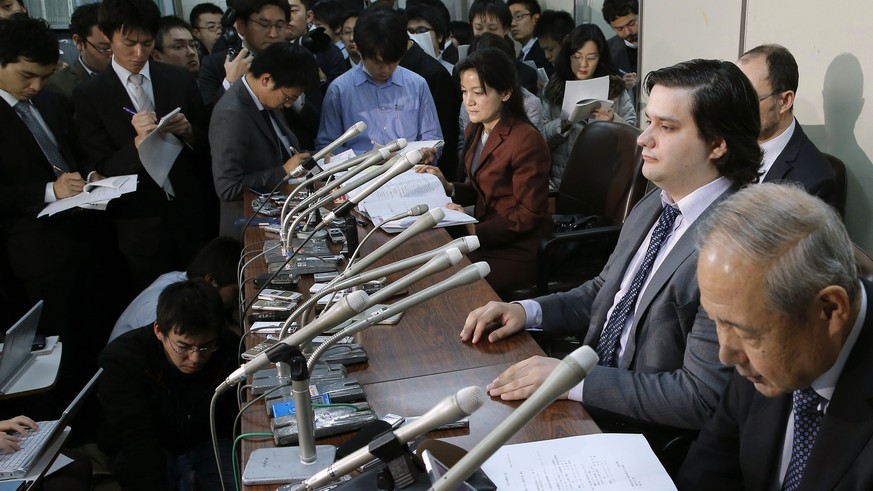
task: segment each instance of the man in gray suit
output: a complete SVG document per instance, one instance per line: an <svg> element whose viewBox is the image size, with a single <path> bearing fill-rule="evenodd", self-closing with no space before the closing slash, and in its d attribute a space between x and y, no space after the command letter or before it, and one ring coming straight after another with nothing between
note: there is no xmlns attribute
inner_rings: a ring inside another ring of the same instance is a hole
<svg viewBox="0 0 873 491"><path fill-rule="evenodd" d="M72 38L79 52L79 59L67 67L54 73L48 80L45 88L62 94L72 105L72 93L77 86L103 71L109 66L112 58L112 52L109 39L97 26L99 4L87 4L79 7L74 11L71 17L70 30Z"/></svg>
<svg viewBox="0 0 873 491"><path fill-rule="evenodd" d="M311 53L296 45L277 43L268 47L256 55L247 74L241 78L242 83L234 84L215 106L211 119L209 133L214 184L221 203L220 235L239 236L234 222L243 216L243 192L250 187L272 187L308 158L309 154L299 153L299 141L287 126L279 109L292 105L310 83L317 79L317 65Z"/></svg>
<svg viewBox="0 0 873 491"><path fill-rule="evenodd" d="M731 370L719 362L716 329L700 306L696 272L696 228L715 204L736 189L755 180L760 159L757 137L760 128L756 92L740 70L731 63L708 60L692 60L650 73L645 84L650 95L646 115L651 123L638 139L644 159L643 174L658 187L640 201L625 222L617 246L600 275L571 291L510 304L492 302L470 313L459 337L464 341L479 342L494 324L498 328L486 336L491 343L527 328L574 335L597 350L601 362L585 380L562 397L582 402L604 430L698 430L714 409ZM489 395L506 400L529 398L560 360L536 356L511 366L488 385Z"/></svg>

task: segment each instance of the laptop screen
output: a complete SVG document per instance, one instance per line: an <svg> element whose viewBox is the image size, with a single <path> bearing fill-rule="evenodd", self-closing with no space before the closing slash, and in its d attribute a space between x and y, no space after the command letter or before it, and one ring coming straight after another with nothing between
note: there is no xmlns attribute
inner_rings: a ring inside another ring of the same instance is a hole
<svg viewBox="0 0 873 491"><path fill-rule="evenodd" d="M0 387L4 387L16 373L19 367L28 359L37 330L44 302L41 300L32 308L7 331L3 346L3 350L0 356Z"/></svg>

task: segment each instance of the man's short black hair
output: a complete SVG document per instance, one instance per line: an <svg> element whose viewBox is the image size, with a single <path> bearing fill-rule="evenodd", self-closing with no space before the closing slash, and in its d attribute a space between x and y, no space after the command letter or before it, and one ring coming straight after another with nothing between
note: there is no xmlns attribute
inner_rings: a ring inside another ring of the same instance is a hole
<svg viewBox="0 0 873 491"><path fill-rule="evenodd" d="M192 32L192 27L182 19L171 15L169 16L160 17L159 28L155 36L155 42L154 46L156 51L164 53L163 38L169 31L175 28L180 28L186 30L190 33Z"/></svg>
<svg viewBox="0 0 873 491"><path fill-rule="evenodd" d="M0 20L0 66L5 66L11 63L17 63L24 60L41 65L56 65L59 57L58 42L48 23L44 20L21 15Z"/></svg>
<svg viewBox="0 0 873 491"><path fill-rule="evenodd" d="M444 2L440 0L406 0L407 9L422 5L426 5L437 9L442 17L447 28L451 21L451 16Z"/></svg>
<svg viewBox="0 0 873 491"><path fill-rule="evenodd" d="M542 10L537 0L506 0L507 7L511 6L515 4L523 4L530 14L541 14Z"/></svg>
<svg viewBox="0 0 873 491"><path fill-rule="evenodd" d="M473 40L473 32L471 24L469 22L461 21L453 21L449 23L450 35L456 39L459 45L469 45Z"/></svg>
<svg viewBox="0 0 873 491"><path fill-rule="evenodd" d="M239 18L246 22L252 15L260 12L265 6L275 6L281 9L287 22L290 18L290 7L287 0L250 0L243 2L239 2L237 10Z"/></svg>
<svg viewBox="0 0 873 491"><path fill-rule="evenodd" d="M724 138L727 148L726 153L715 164L721 175L728 177L740 186L754 182L758 179L761 159L761 149L757 142L760 131L760 117L758 96L750 81L735 63L717 60L695 59L650 72L645 79L646 91L650 94L655 84L671 88L689 89L690 93L691 112L701 138L709 144Z"/></svg>
<svg viewBox="0 0 873 491"><path fill-rule="evenodd" d="M780 45L774 44L765 44L753 48L745 53L741 58L741 60L756 56L763 56L768 68L768 81L771 87L772 93L781 93L787 91L797 92L799 81L799 72L797 63L794 57L789 50Z"/></svg>
<svg viewBox="0 0 873 491"><path fill-rule="evenodd" d="M98 25L98 18L99 4L94 3L83 5L75 9L71 16L70 27L70 35L77 35L83 39L90 35L92 26Z"/></svg>
<svg viewBox="0 0 873 491"><path fill-rule="evenodd" d="M120 31L125 34L135 30L141 30L155 37L159 27L161 14L157 4L152 0L103 0L100 6L98 17L98 24L101 31L111 40L115 32Z"/></svg>
<svg viewBox="0 0 873 491"><path fill-rule="evenodd" d="M359 15L354 31L354 39L362 58L373 60L379 59L386 63L392 63L399 62L406 52L409 38L406 29L406 21L403 15L395 10L386 7L378 6L366 9Z"/></svg>
<svg viewBox="0 0 873 491"><path fill-rule="evenodd" d="M199 24L199 17L204 14L215 14L222 15L224 13L220 7L212 3L205 2L207 3L201 3L193 7L189 15L189 20L192 27L201 27Z"/></svg>
<svg viewBox="0 0 873 491"><path fill-rule="evenodd" d="M210 277L217 284L219 288L237 283L237 266L241 252L241 246L238 240L228 237L218 237L213 239L199 251L187 268L187 277L190 279Z"/></svg>
<svg viewBox="0 0 873 491"><path fill-rule="evenodd" d="M638 0L605 0L602 9L602 14L605 21L611 24L614 20L620 17L632 14L638 14Z"/></svg>
<svg viewBox="0 0 873 491"><path fill-rule="evenodd" d="M315 4L312 8L314 18L329 26L332 30L336 31L341 27L345 12L342 4L335 0L322 0Z"/></svg>
<svg viewBox="0 0 873 491"><path fill-rule="evenodd" d="M217 336L224 325L224 307L217 289L202 279L197 279L174 283L166 287L159 296L156 311L156 320L159 330L162 334L167 335L171 329L178 335L187 335L193 337L210 337Z"/></svg>
<svg viewBox="0 0 873 491"><path fill-rule="evenodd" d="M469 10L468 21L472 24L477 16L483 18L492 17L496 19L502 24L505 29L511 28L512 15L507 5L501 0L474 0Z"/></svg>
<svg viewBox="0 0 873 491"><path fill-rule="evenodd" d="M318 66L314 56L310 51L300 45L289 43L275 43L260 51L253 59L249 72L257 78L264 74L269 74L273 79L276 86L283 88L297 87L310 88L318 85Z"/></svg>
<svg viewBox="0 0 873 491"><path fill-rule="evenodd" d="M442 16L436 8L426 4L419 4L407 8L405 11L407 22L413 20L422 20L430 24L436 33L438 41L443 42L448 38L448 26Z"/></svg>
<svg viewBox="0 0 873 491"><path fill-rule="evenodd" d="M561 44L568 34L572 31L576 24L571 15L564 11L547 10L542 12L541 16L535 27L534 35L538 38L547 38Z"/></svg>

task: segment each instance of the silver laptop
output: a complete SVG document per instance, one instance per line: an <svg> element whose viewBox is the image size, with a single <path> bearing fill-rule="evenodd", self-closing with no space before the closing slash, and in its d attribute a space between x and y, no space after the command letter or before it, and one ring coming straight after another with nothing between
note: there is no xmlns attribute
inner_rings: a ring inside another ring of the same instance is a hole
<svg viewBox="0 0 873 491"><path fill-rule="evenodd" d="M22 440L19 444L21 450L12 453L0 452L0 480L23 478L43 453L64 430L80 408L102 373L103 369L101 367L66 408L59 419L55 421L38 422L39 429L31 432L25 436L18 435Z"/></svg>
<svg viewBox="0 0 873 491"><path fill-rule="evenodd" d="M33 361L34 357L31 352L33 342L35 338L43 307L43 301L41 300L32 308L7 331L3 346L2 354L0 354L0 394L5 394L20 373Z"/></svg>

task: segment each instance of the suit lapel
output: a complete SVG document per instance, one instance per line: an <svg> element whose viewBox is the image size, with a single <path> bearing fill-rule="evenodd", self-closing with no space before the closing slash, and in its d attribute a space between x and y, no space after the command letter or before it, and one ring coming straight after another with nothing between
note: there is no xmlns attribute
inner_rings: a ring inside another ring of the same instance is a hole
<svg viewBox="0 0 873 491"><path fill-rule="evenodd" d="M164 67L161 63L150 60L149 62L152 88L154 99L154 106L157 119L159 119L177 107L173 106L169 84L165 76Z"/></svg>
<svg viewBox="0 0 873 491"><path fill-rule="evenodd" d="M763 182L769 182L781 180L787 175L792 168L792 163L796 160L800 149L801 137L803 133L800 125L796 122L794 132L783 150L776 159L763 180Z"/></svg>
<svg viewBox="0 0 873 491"><path fill-rule="evenodd" d="M834 489L852 465L857 465L857 459L861 449L868 445L873 437L873 386L870 382L870 378L873 374L873 357L868 356L873 348L873 304L869 285L864 283L868 298L868 305L864 327L841 374L832 399L829 404L800 485L800 489L805 490Z"/></svg>
<svg viewBox="0 0 873 491"><path fill-rule="evenodd" d="M762 395L755 390L749 411L750 417L742 421L741 431L743 436L747 436L748 440L742 442L740 449L740 458L743 469L749 469L750 475L745 476L746 483L750 485L750 489L779 489L779 476L783 445L788 416L790 412L792 403L790 394L769 398Z"/></svg>
<svg viewBox="0 0 873 491"><path fill-rule="evenodd" d="M55 177L54 172L50 163L33 135L12 107L8 105L5 100L0 99L0 121L7 121L10 123L8 128L4 127L4 131L9 131L14 132L20 136L15 139L28 147L26 154L32 155L39 160L39 172L42 173L46 181L54 181Z"/></svg>
<svg viewBox="0 0 873 491"><path fill-rule="evenodd" d="M236 84L231 90L241 105L246 108L247 112L253 120L255 125L267 140L268 142L272 142L278 159L281 152L276 143L277 138L273 129L267 122L260 111L246 88L244 84Z"/></svg>
<svg viewBox="0 0 873 491"><path fill-rule="evenodd" d="M61 155L65 159L71 170L75 172L77 169L77 159L72 148L68 144L70 140L67 133L69 129L63 127L61 115L57 113L65 108L43 100L42 93L38 93L32 100L34 105L40 113L47 126L54 136L56 142Z"/></svg>

